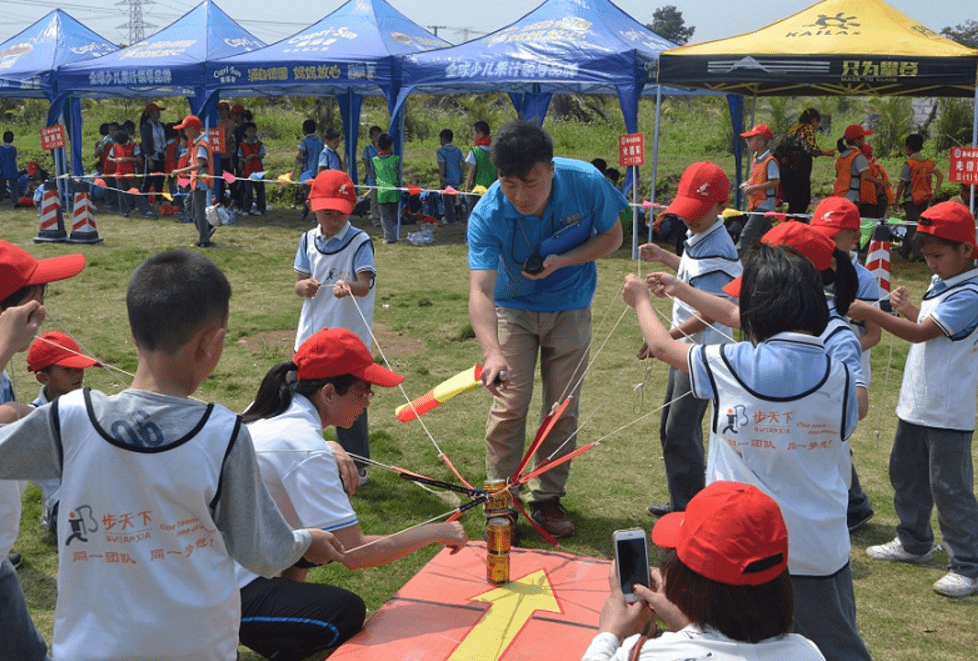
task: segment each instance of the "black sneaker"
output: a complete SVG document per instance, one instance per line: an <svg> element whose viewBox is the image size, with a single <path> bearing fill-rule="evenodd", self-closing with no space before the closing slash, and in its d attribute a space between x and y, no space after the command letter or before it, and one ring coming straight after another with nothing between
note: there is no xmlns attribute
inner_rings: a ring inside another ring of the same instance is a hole
<svg viewBox="0 0 978 661"><path fill-rule="evenodd" d="M663 503L656 503L650 504L647 508L648 513L655 517L661 517L674 511L674 508L671 502L667 502Z"/></svg>
<svg viewBox="0 0 978 661"><path fill-rule="evenodd" d="M13 566L15 570L21 568L23 564L23 560L22 555L12 550L8 554L8 560Z"/></svg>
<svg viewBox="0 0 978 661"><path fill-rule="evenodd" d="M848 531L851 533L855 531L874 517L875 513L872 509L867 511L855 514L847 514L847 523Z"/></svg>

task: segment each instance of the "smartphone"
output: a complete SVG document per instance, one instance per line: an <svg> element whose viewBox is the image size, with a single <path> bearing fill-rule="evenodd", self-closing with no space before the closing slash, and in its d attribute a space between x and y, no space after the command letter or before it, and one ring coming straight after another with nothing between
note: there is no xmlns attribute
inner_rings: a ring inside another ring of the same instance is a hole
<svg viewBox="0 0 978 661"><path fill-rule="evenodd" d="M627 602L632 603L638 599L632 590L632 586L639 584L650 588L651 582L648 554L647 534L642 528L635 528L614 531L613 536L617 571L619 584Z"/></svg>

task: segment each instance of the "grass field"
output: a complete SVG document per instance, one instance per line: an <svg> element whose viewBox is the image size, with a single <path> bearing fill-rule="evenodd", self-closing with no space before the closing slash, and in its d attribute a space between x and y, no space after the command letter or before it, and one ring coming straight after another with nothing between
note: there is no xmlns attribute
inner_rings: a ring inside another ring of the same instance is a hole
<svg viewBox="0 0 978 661"><path fill-rule="evenodd" d="M641 269L624 249L598 263L599 281L593 305L594 341L582 393L580 443L600 441L597 447L574 462L565 502L578 527L578 534L562 544L563 550L587 556L610 557L612 530L633 526L652 527L645 505L667 499L658 435L659 411L667 369L660 363L644 364L633 358L641 341L633 315L618 294L625 273ZM907 344L886 334L874 353L870 413L859 426L851 442L863 484L877 511L876 518L853 536L852 562L861 630L875 659L970 659L978 645L978 598L951 600L936 595L929 586L943 574L947 554L940 552L923 567L870 562L863 549L893 538L895 521L886 464L895 424L893 413ZM409 397L419 396L440 381L482 360L467 315L468 274L462 228L438 228L433 247L375 243L378 272L374 328L380 353L405 377L404 390ZM301 227L295 211L279 206L263 218L247 218L237 227L222 227L214 238L217 248L206 252L228 276L234 288L227 341L222 362L196 395L240 411L250 402L267 368L289 357L301 300L293 293L292 261ZM73 335L89 353L124 371L135 371L135 353L128 335L124 305L125 285L133 269L149 255L165 248L188 246L197 238L193 227L168 220L131 220L103 214L97 218L104 244L78 247L31 243L37 231L36 213L0 210L1 236L42 257L78 250L85 253L89 265L77 278L48 287L46 330L62 329ZM377 389L371 409L371 445L375 459L449 480L450 474L438 459L437 445L473 484L484 479L483 431L491 396L482 390L463 395L423 418L431 438L418 423L400 424L392 412L406 398L398 389ZM426 492L383 470L372 469L369 483L352 499L365 533L391 533L452 509L458 502L453 496ZM55 599L56 551L52 539L39 528L38 489L28 489L17 549L27 560L20 574L34 617L49 640ZM332 566L314 570L313 580L340 585L360 593L373 613L436 552L434 547L386 567L353 572ZM710 157L732 171L732 158L706 144L723 144L722 136L669 129L665 141L693 140L699 152L677 148L664 157L664 172L675 177L689 161ZM923 266L895 258L893 282L908 285L918 300L930 275ZM95 369L86 372L87 384L111 393L124 388L130 377L119 372ZM20 399L30 401L38 388L19 354L9 368ZM598 146L589 141L587 151L565 147L561 153L589 159L599 154L612 161L614 142ZM480 513L462 519L471 538L481 538L483 523ZM525 546L544 548L547 544L521 523ZM831 159L818 159L815 179L826 181ZM432 161L434 146L411 147ZM561 135L557 144L570 144L574 138ZM666 314L670 303L661 300L657 306ZM259 658L243 649L242 660ZM567 127L583 135L585 128Z"/></svg>

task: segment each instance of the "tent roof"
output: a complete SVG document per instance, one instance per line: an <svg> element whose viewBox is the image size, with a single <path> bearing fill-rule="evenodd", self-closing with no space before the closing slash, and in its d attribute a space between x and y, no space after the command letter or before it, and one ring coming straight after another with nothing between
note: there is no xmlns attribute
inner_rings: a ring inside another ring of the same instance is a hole
<svg viewBox="0 0 978 661"><path fill-rule="evenodd" d="M194 95L197 88L217 87L206 78L205 62L261 48L266 44L239 25L212 1L205 0L169 26L140 42L96 60L63 66L58 73L60 89L84 96L177 96Z"/></svg>
<svg viewBox="0 0 978 661"><path fill-rule="evenodd" d="M608 0L549 0L512 24L483 37L452 47L406 57L403 64L403 85L419 92L462 93L493 91L540 93L572 92L617 93L619 86L644 87L659 53L676 45L646 28Z"/></svg>
<svg viewBox="0 0 978 661"><path fill-rule="evenodd" d="M953 42L879 0L824 0L802 11L749 34L675 48L660 56L659 82L682 84L731 93L773 95L873 94L935 96L973 96L978 72L978 51Z"/></svg>
<svg viewBox="0 0 978 661"><path fill-rule="evenodd" d="M55 71L60 65L98 57L116 51L118 47L94 32L60 9L55 9L24 30L0 45L0 96L24 98L53 98L54 90Z"/></svg>
<svg viewBox="0 0 978 661"><path fill-rule="evenodd" d="M354 88L360 93L369 93L396 85L397 65L393 57L451 45L407 18L384 0L350 0L316 23L292 36L262 49L211 63L208 68L223 90L234 90L239 93L268 94L332 94Z"/></svg>

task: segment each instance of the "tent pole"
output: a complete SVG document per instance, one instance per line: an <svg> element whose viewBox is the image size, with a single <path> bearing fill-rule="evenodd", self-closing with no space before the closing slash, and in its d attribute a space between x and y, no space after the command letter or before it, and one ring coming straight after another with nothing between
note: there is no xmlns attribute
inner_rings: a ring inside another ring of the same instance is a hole
<svg viewBox="0 0 978 661"><path fill-rule="evenodd" d="M973 107L973 120L972 143L972 148L978 148L978 86L976 86L975 91ZM970 202L969 207L973 215L976 213L976 187L973 183L970 187Z"/></svg>
<svg viewBox="0 0 978 661"><path fill-rule="evenodd" d="M662 88L661 83L656 90L656 104L654 128L651 184L649 197L650 203L655 203L656 199L656 190L659 140L660 134L661 107L662 97L661 90ZM648 213L647 219L648 233L648 242L652 243L652 231L654 212L654 207L650 207ZM637 240L637 224L638 210L635 206L633 216L633 232ZM637 244L633 248L633 259L638 259Z"/></svg>

